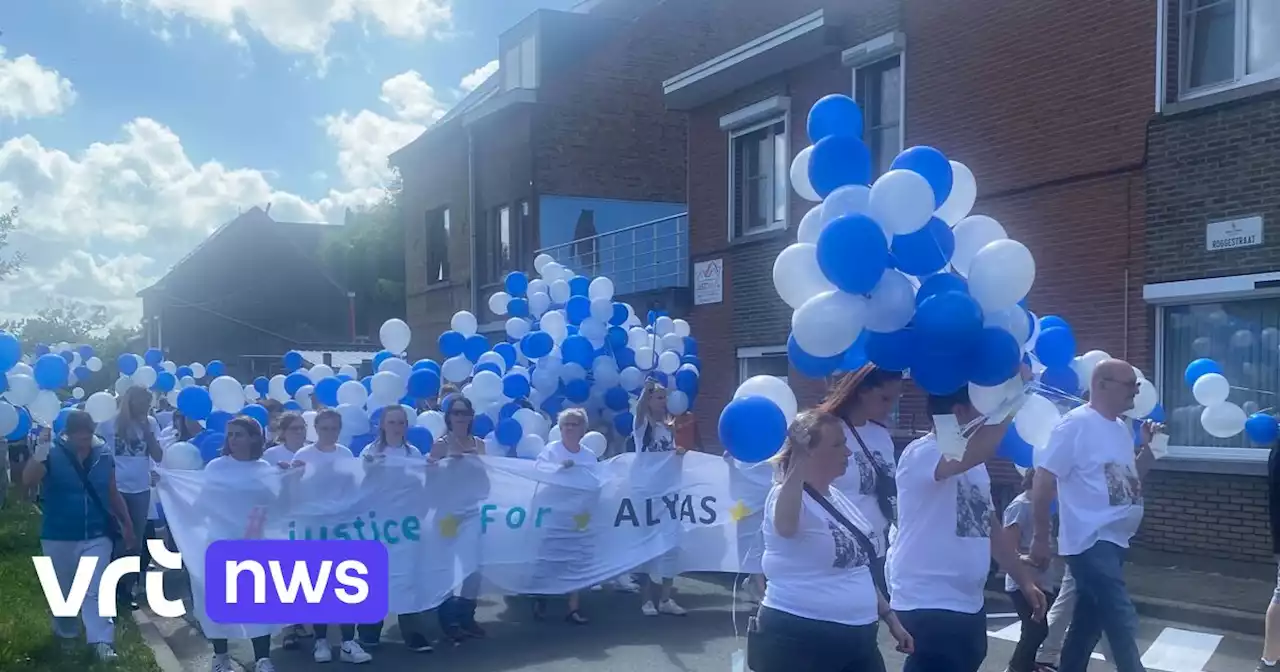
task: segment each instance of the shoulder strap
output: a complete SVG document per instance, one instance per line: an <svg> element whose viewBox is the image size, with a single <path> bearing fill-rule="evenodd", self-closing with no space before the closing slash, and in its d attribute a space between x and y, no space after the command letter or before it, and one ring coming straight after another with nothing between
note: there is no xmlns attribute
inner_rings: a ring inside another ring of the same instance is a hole
<svg viewBox="0 0 1280 672"><path fill-rule="evenodd" d="M102 514L106 517L109 526L115 518L102 501L99 496L96 490L89 481L88 474L78 457L68 449L64 448L64 452L71 463L88 495L93 501Z"/></svg>
<svg viewBox="0 0 1280 672"><path fill-rule="evenodd" d="M823 495L807 483L803 486L806 492L811 497L831 516L851 533L867 555L869 559L874 559L879 556L875 545L865 533L850 521Z"/></svg>
<svg viewBox="0 0 1280 672"><path fill-rule="evenodd" d="M849 427L850 431L860 446L864 454L870 463L870 465L877 473L879 475L880 468L878 463L856 429L851 425L846 425Z"/></svg>

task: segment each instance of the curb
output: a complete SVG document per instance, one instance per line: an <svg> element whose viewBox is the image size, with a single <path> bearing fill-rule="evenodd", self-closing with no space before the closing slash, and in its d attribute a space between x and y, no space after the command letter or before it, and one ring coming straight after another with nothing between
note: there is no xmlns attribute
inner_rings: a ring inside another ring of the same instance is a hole
<svg viewBox="0 0 1280 672"><path fill-rule="evenodd" d="M157 627L145 613L142 609L130 612L134 621L137 625L145 643L153 652L158 667L164 672L183 672L183 668L179 660L166 640Z"/></svg>
<svg viewBox="0 0 1280 672"><path fill-rule="evenodd" d="M1139 615L1150 618L1261 637L1264 633L1265 614L1261 613L1204 605L1200 605L1146 596L1133 596L1131 598ZM1009 600L1004 591L989 590L985 591L988 599L996 599Z"/></svg>

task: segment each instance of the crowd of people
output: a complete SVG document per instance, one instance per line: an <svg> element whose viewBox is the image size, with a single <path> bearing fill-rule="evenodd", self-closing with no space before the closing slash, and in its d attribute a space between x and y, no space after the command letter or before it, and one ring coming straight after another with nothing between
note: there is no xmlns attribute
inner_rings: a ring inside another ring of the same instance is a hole
<svg viewBox="0 0 1280 672"><path fill-rule="evenodd" d="M880 622L906 655L906 672L977 672L987 656L985 590L993 559L1006 572L1006 588L1022 620L1021 637L1007 666L1010 672L1083 671L1104 633L1118 672L1143 670L1135 640L1137 617L1121 577L1125 551L1142 518L1142 479L1152 460L1148 442L1160 426L1146 422L1137 450L1122 414L1131 407L1139 385L1131 366L1113 359L1096 367L1087 403L1065 414L1019 494L1002 513L994 508L986 463L994 457L1016 409L999 418L984 418L971 403L966 389L928 399L929 413L975 429L962 438L960 455L946 447L953 439L940 427L896 453L887 421L903 392L903 374L867 365L836 380L825 402L797 416L774 463L777 476L764 510L762 574L744 582L760 599L748 633L748 666L757 672L794 669L841 672L885 670L878 640ZM163 514L152 495L165 447L201 432L201 425L154 401L148 391L134 387L120 397L118 417L97 425L84 411L71 411L60 435L38 434L19 453L22 485L38 491L43 517L41 540L65 592L70 588L79 557L110 558L145 552L144 537L163 536ZM377 438L356 457L342 442L342 415L320 408L312 422L312 441L304 418L269 401L270 421L265 428L248 415L228 420L221 456L208 463L206 470L304 469L340 460L378 461L390 455L421 455L405 438L412 419L404 407L389 406L377 415ZM671 416L662 384L647 380L635 411L634 431L600 456L581 444L591 417L581 408L566 408L556 419L560 433L537 458L564 470L591 464L623 452L683 452L702 448L692 415ZM296 649L310 635L316 662L368 663L380 642L384 624L341 624L334 643L326 625L290 625L282 635L285 649ZM421 459L434 462L507 452L471 434L476 409L458 390L444 389L434 407L445 414L447 430ZM644 616L686 614L673 597L678 549L612 581L614 589L640 593ZM452 597L434 611L447 640L455 644L486 636L475 615L481 576L465 579ZM101 659L114 659L112 623L89 606L78 619L54 618L54 634L70 647L83 634ZM431 652L422 613L397 614L404 647ZM270 636L252 639L256 672L272 672ZM231 671L226 640L212 639L214 672ZM567 596L566 622L577 626L589 623L576 593ZM118 600L127 608L137 609L137 582L121 582ZM532 596L535 617L548 617L549 596ZM84 603L96 606L97 576Z"/></svg>

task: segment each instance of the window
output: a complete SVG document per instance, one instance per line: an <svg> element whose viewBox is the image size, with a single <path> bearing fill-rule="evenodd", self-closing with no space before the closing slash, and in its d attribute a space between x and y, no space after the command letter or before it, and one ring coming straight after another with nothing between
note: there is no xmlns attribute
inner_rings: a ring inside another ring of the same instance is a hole
<svg viewBox="0 0 1280 672"><path fill-rule="evenodd" d="M787 383L789 374L789 363L786 346L770 347L738 348L739 374L738 385L752 377L760 375L776 376Z"/></svg>
<svg viewBox="0 0 1280 672"><path fill-rule="evenodd" d="M532 35L509 47L504 55L501 69L504 74L504 86L505 90L524 89L535 89L538 85L538 75L537 44L536 37Z"/></svg>
<svg viewBox="0 0 1280 672"><path fill-rule="evenodd" d="M786 227L789 158L785 118L769 121L732 132L730 140L732 176L730 214L734 238Z"/></svg>
<svg viewBox="0 0 1280 672"><path fill-rule="evenodd" d="M480 278L483 284L490 284L502 281L508 271L515 270L515 261L518 257L518 238L519 232L512 219L512 212L510 206L500 206L489 211L484 225L480 230L477 242L478 260L481 266Z"/></svg>
<svg viewBox="0 0 1280 672"><path fill-rule="evenodd" d="M1227 439L1218 439L1205 432L1200 422L1201 407L1195 401L1192 391L1182 378L1189 362L1199 358L1211 358L1219 363L1232 386L1229 401L1241 406L1249 414L1280 405L1274 392L1280 389L1280 298L1273 297L1178 305L1169 305L1159 308L1157 327L1160 385L1171 445L1216 448L1259 448L1243 434Z"/></svg>
<svg viewBox="0 0 1280 672"><path fill-rule="evenodd" d="M427 283L431 284L447 281L449 277L449 250L450 212L448 208L441 208L427 212L425 221L426 233Z"/></svg>
<svg viewBox="0 0 1280 672"><path fill-rule="evenodd" d="M1181 0L1181 9L1179 42L1181 46L1180 67L1181 90L1185 94L1196 94L1280 77L1280 3L1273 0Z"/></svg>
<svg viewBox="0 0 1280 672"><path fill-rule="evenodd" d="M894 56L859 68L855 71L855 98L863 109L865 141L871 152L874 175L878 176L888 170L893 160L902 151L902 104L901 55Z"/></svg>

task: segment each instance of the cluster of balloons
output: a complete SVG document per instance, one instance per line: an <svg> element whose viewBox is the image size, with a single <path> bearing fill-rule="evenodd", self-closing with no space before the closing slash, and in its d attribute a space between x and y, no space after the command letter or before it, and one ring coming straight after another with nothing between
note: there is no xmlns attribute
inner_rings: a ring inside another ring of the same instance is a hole
<svg viewBox="0 0 1280 672"><path fill-rule="evenodd" d="M1197 403L1204 407L1200 415L1200 424L1207 433L1216 438L1227 439L1245 432L1251 441L1264 445L1273 445L1280 436L1280 424L1275 417L1264 412L1256 412L1250 415L1239 405L1228 400L1232 388L1221 365L1213 359L1203 358L1191 361L1185 369L1184 378L1190 388Z"/></svg>
<svg viewBox="0 0 1280 672"><path fill-rule="evenodd" d="M19 339L12 334L0 332L0 380L0 437L15 441L26 437L33 426L53 427L65 407L63 399L78 400L85 396L85 390L80 385L103 368L103 362L95 354L92 346L61 343L52 346L39 344L33 354L24 356Z"/></svg>

